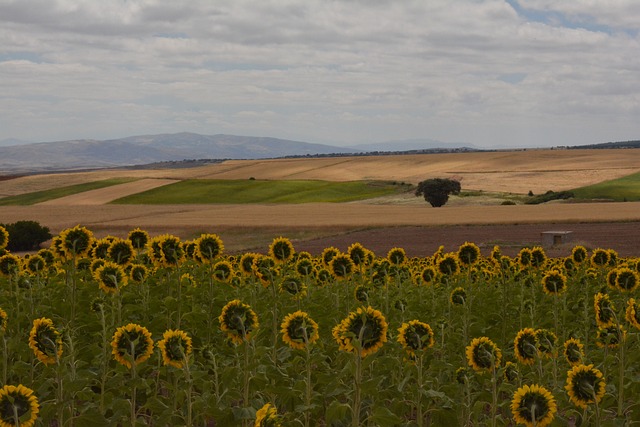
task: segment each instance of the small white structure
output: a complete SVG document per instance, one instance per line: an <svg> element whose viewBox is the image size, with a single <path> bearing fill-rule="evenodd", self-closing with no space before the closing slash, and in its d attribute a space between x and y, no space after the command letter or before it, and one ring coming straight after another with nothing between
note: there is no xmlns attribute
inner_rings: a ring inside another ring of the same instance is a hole
<svg viewBox="0 0 640 427"><path fill-rule="evenodd" d="M542 245L548 247L556 246L570 242L572 238L572 231L546 231L541 233Z"/></svg>

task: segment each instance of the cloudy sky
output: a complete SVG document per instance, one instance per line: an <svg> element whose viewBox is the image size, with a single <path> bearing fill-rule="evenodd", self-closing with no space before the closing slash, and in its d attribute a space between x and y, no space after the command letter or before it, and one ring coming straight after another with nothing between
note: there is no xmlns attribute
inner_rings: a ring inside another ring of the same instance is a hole
<svg viewBox="0 0 640 427"><path fill-rule="evenodd" d="M482 146L522 147L568 145L640 139L640 0L229 0L0 0L0 138L46 141L87 138L106 139L132 135L181 132L266 136L339 145L422 138Z"/></svg>

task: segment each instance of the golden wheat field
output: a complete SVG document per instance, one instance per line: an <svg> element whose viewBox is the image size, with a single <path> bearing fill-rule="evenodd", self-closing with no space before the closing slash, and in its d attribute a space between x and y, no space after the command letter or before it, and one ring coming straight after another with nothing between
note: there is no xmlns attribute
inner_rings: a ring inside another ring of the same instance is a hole
<svg viewBox="0 0 640 427"><path fill-rule="evenodd" d="M134 177L136 181L66 197L33 206L0 207L0 222L7 223L25 219L40 221L55 233L80 223L102 234L122 235L137 226L154 232L171 232L187 239L200 232L235 229L240 237L243 229L302 230L308 229L347 230L382 227L459 225L468 224L512 224L640 221L640 203L599 203L490 206L469 205L455 199L442 208L432 208L425 201L410 194L362 202L336 204L320 203L293 205L202 205L123 206L106 204L111 200L184 179L311 179L337 181L358 180L390 180L413 183L432 177L453 177L461 181L463 190L525 194L530 190L537 194L548 190L559 191L617 178L637 172L640 164L640 150L528 150L516 151L351 157L227 161L223 163L191 168L173 169L121 169L26 176L0 182L0 196L8 196L110 178Z"/></svg>

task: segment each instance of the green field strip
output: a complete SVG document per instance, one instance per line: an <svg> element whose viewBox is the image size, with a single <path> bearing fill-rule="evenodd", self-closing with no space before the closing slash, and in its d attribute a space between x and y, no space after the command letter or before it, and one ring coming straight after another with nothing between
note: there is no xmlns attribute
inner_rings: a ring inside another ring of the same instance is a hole
<svg viewBox="0 0 640 427"><path fill-rule="evenodd" d="M624 177L587 186L571 190L573 192L576 199L591 200L635 201L640 201L640 172L638 172Z"/></svg>

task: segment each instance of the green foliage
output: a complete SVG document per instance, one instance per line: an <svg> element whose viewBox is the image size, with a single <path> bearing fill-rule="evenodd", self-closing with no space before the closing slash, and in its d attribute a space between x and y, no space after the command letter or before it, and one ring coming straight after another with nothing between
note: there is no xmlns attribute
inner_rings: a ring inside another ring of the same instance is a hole
<svg viewBox="0 0 640 427"><path fill-rule="evenodd" d="M450 194L458 194L461 190L460 182L455 180L443 178L433 178L420 182L415 191L415 196L424 196L424 199L434 207L440 207L446 204Z"/></svg>
<svg viewBox="0 0 640 427"><path fill-rule="evenodd" d="M574 197L574 193L570 191L564 191L556 192L552 191L548 191L541 195L531 197L531 198L525 201L525 204L539 204L548 202L554 200L564 200L569 199Z"/></svg>
<svg viewBox="0 0 640 427"><path fill-rule="evenodd" d="M54 199L88 191L103 188L128 182L135 181L135 178L114 178L109 179L62 187L53 189L34 192L13 196L6 197L0 199L0 206L32 205Z"/></svg>
<svg viewBox="0 0 640 427"><path fill-rule="evenodd" d="M49 228L41 225L38 222L29 220L24 220L9 224L0 224L5 228L9 235L9 241L7 247L8 250L13 252L34 250L38 248L40 244L52 238Z"/></svg>
<svg viewBox="0 0 640 427"><path fill-rule="evenodd" d="M596 184L574 189L572 191L577 199L590 200L601 199L601 200L624 201L640 201L640 172L620 178Z"/></svg>
<svg viewBox="0 0 640 427"><path fill-rule="evenodd" d="M217 204L226 203L235 204L258 203L302 203L325 202L346 202L382 196L406 191L407 187L384 182L365 182L361 181L339 182L299 180L266 181L265 180L187 180L164 186L119 199L111 203L126 204L185 204L204 203Z"/></svg>

